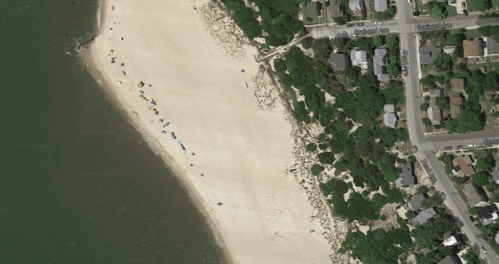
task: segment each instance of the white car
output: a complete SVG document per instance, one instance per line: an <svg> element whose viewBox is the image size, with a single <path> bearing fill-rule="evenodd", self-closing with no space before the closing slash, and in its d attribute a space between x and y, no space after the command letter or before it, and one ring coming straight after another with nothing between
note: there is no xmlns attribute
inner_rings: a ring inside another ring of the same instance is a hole
<svg viewBox="0 0 499 264"><path fill-rule="evenodd" d="M471 148L478 146L475 144L468 144L468 147Z"/></svg>
<svg viewBox="0 0 499 264"><path fill-rule="evenodd" d="M408 0L408 3L411 4L411 0Z"/></svg>
<svg viewBox="0 0 499 264"><path fill-rule="evenodd" d="M488 253L487 252L483 246L481 249L484 254Z"/></svg>

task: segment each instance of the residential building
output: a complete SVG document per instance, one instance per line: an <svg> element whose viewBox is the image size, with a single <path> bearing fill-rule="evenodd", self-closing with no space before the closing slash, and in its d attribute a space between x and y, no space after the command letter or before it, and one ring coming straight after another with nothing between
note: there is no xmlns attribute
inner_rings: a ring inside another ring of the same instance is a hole
<svg viewBox="0 0 499 264"><path fill-rule="evenodd" d="M426 65L429 64L433 63L437 57L440 51L440 48L436 47L421 47L420 50L420 64Z"/></svg>
<svg viewBox="0 0 499 264"><path fill-rule="evenodd" d="M487 202L488 200L482 190L473 183L468 183L463 187L463 191L466 196L468 201L468 205L471 207L482 207L487 205L488 203Z"/></svg>
<svg viewBox="0 0 499 264"><path fill-rule="evenodd" d="M430 208L422 211L412 220L412 224L416 227L422 225L432 218L436 215L436 213L433 208Z"/></svg>
<svg viewBox="0 0 499 264"><path fill-rule="evenodd" d="M415 211L419 210L422 206L422 202L426 199L423 193L418 195L414 196L407 204L409 211Z"/></svg>
<svg viewBox="0 0 499 264"><path fill-rule="evenodd" d="M350 56L351 61L353 66L358 66L362 68L363 69L368 69L367 54L365 51L362 51L357 48L353 48L355 49L352 49Z"/></svg>
<svg viewBox="0 0 499 264"><path fill-rule="evenodd" d="M460 177L464 177L472 174L476 172L472 165L472 160L470 156L462 154L452 160L453 167L452 171L454 175Z"/></svg>
<svg viewBox="0 0 499 264"><path fill-rule="evenodd" d="M461 263L459 259L460 258L452 255L449 255L445 257L445 258L438 262L438 264L459 264Z"/></svg>
<svg viewBox="0 0 499 264"><path fill-rule="evenodd" d="M388 64L388 50L383 48L384 49L375 49L375 54L373 62L374 72L374 73L377 77L378 81L382 81L381 82L385 81L390 80L390 76L387 72L386 68Z"/></svg>
<svg viewBox="0 0 499 264"><path fill-rule="evenodd" d="M340 0L328 0L328 1L326 4L327 11L330 18L335 18L342 17L344 13L343 7Z"/></svg>
<svg viewBox="0 0 499 264"><path fill-rule="evenodd" d="M384 110L384 112L394 112L395 110L395 105L393 104L385 104L383 108Z"/></svg>
<svg viewBox="0 0 499 264"><path fill-rule="evenodd" d="M450 80L451 84L451 87L452 91L457 92L464 92L465 88L465 79L463 78L454 78Z"/></svg>
<svg viewBox="0 0 499 264"><path fill-rule="evenodd" d="M483 42L481 38L476 38L473 40L465 40L463 41L463 45L464 57L467 58L476 58L481 57L484 55L483 50Z"/></svg>
<svg viewBox="0 0 499 264"><path fill-rule="evenodd" d="M305 11L306 17L317 17L321 15L321 4L318 2L309 2L306 4Z"/></svg>
<svg viewBox="0 0 499 264"><path fill-rule="evenodd" d="M434 105L432 106L430 106L427 111L428 115L428 117L432 123L432 125L441 125L442 115L440 108L438 106Z"/></svg>
<svg viewBox="0 0 499 264"><path fill-rule="evenodd" d="M483 56L492 56L499 55L499 45L497 41L492 37L487 37L486 40L484 52L485 55Z"/></svg>
<svg viewBox="0 0 499 264"><path fill-rule="evenodd" d="M377 12L385 12L388 8L388 0L374 0L374 10Z"/></svg>
<svg viewBox="0 0 499 264"><path fill-rule="evenodd" d="M442 97L443 95L443 91L440 89L433 89L431 90L430 91L430 98Z"/></svg>
<svg viewBox="0 0 499 264"><path fill-rule="evenodd" d="M354 13L358 12L362 12L364 8L364 1L362 0L349 0L349 6L352 12Z"/></svg>
<svg viewBox="0 0 499 264"><path fill-rule="evenodd" d="M451 118L456 118L460 113L462 109L463 103L463 98L459 95L455 94L450 97L450 110Z"/></svg>
<svg viewBox="0 0 499 264"><path fill-rule="evenodd" d="M397 117L396 113L391 112L389 113L385 113L384 116L384 125L387 127L392 128L396 128L397 118Z"/></svg>
<svg viewBox="0 0 499 264"><path fill-rule="evenodd" d="M453 54L455 50L455 46L444 46L443 48L443 52L446 54L450 55L454 55Z"/></svg>
<svg viewBox="0 0 499 264"><path fill-rule="evenodd" d="M449 231L450 232L445 233L443 237L443 245L446 246L452 246L458 243L458 241L456 237Z"/></svg>
<svg viewBox="0 0 499 264"><path fill-rule="evenodd" d="M333 71L335 75L342 74L345 69L351 66L351 64L350 59L349 59L347 54L339 53L332 53L329 58L328 61L329 65Z"/></svg>
<svg viewBox="0 0 499 264"><path fill-rule="evenodd" d="M497 220L499 215L498 216L499 210L497 202L496 204L492 204L488 206L481 208L477 213L477 215L483 225L487 225L491 224Z"/></svg>
<svg viewBox="0 0 499 264"><path fill-rule="evenodd" d="M413 163L411 162L400 163L399 166L398 171L399 177L396 181L396 186L400 188L405 188L414 186L415 183L416 185L416 178L414 174Z"/></svg>

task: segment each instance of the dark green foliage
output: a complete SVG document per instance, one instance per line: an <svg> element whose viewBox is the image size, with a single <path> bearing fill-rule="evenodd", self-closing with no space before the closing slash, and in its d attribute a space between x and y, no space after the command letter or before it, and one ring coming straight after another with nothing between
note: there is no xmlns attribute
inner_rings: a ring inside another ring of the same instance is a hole
<svg viewBox="0 0 499 264"><path fill-rule="evenodd" d="M490 182L486 187L487 191L492 192L496 191L497 190L499 186L494 182Z"/></svg>
<svg viewBox="0 0 499 264"><path fill-rule="evenodd" d="M437 97L436 100L436 104L440 109L445 110L443 109L449 110L450 108L450 102L449 97Z"/></svg>
<svg viewBox="0 0 499 264"><path fill-rule="evenodd" d="M469 2L468 7L473 10L477 10L483 12L484 12L490 8L491 7L491 3L490 0L473 0Z"/></svg>
<svg viewBox="0 0 499 264"><path fill-rule="evenodd" d="M301 41L301 45L302 43L303 48L308 49L312 47L313 43L313 41L314 41L312 37L309 37L304 39Z"/></svg>
<svg viewBox="0 0 499 264"><path fill-rule="evenodd" d="M443 202L439 194L436 193L426 199L422 202L422 206L426 209L432 207L440 205Z"/></svg>
<svg viewBox="0 0 499 264"><path fill-rule="evenodd" d="M419 9L417 9L413 12L413 16L419 16L420 14L420 13Z"/></svg>
<svg viewBox="0 0 499 264"><path fill-rule="evenodd" d="M438 71L442 72L451 70L453 66L453 63L450 55L440 52L439 54L433 63L433 64Z"/></svg>
<svg viewBox="0 0 499 264"><path fill-rule="evenodd" d="M347 68L344 72L344 75L350 80L355 83L357 82L361 74L361 70L359 67L355 66Z"/></svg>
<svg viewBox="0 0 499 264"><path fill-rule="evenodd" d="M381 220L385 221L386 219L386 215L382 215L380 216L380 220Z"/></svg>
<svg viewBox="0 0 499 264"><path fill-rule="evenodd" d="M448 16L447 15L444 9L445 8L443 8L439 6L435 6L431 9L430 13L430 17L437 20L441 20Z"/></svg>
<svg viewBox="0 0 499 264"><path fill-rule="evenodd" d="M281 59L275 59L274 62L274 67L277 72L282 73L286 71L287 69L286 61L285 61Z"/></svg>
<svg viewBox="0 0 499 264"><path fill-rule="evenodd" d="M427 111L427 110L429 107L429 103L425 103L427 102L424 103L420 105L420 110L423 111Z"/></svg>
<svg viewBox="0 0 499 264"><path fill-rule="evenodd" d="M335 160L334 153L330 152L324 152L319 154L318 153L318 157L322 165L323 164L332 164Z"/></svg>
<svg viewBox="0 0 499 264"><path fill-rule="evenodd" d="M481 171L472 175L473 181L478 187L484 186L488 184L490 175L487 171Z"/></svg>
<svg viewBox="0 0 499 264"><path fill-rule="evenodd" d="M307 143L306 150L312 152L313 152L317 150L317 145L314 143L309 143L308 145Z"/></svg>
<svg viewBox="0 0 499 264"><path fill-rule="evenodd" d="M392 18L393 18L396 13L396 10L394 6L390 6L385 12L373 12L372 14L374 18L374 19L379 20L388 20Z"/></svg>
<svg viewBox="0 0 499 264"><path fill-rule="evenodd" d="M443 215L436 218L432 221L427 222L416 229L412 230L411 235L416 239L416 243L424 247L429 249L433 249L442 243L443 238L443 234L450 231L457 232L459 228L454 220L451 216L447 215Z"/></svg>
<svg viewBox="0 0 499 264"><path fill-rule="evenodd" d="M324 144L320 144L319 147L319 149L324 150L328 149L329 148L329 144L325 143Z"/></svg>
<svg viewBox="0 0 499 264"><path fill-rule="evenodd" d="M476 215L477 213L481 208L473 207L469 209L469 213L472 215Z"/></svg>
<svg viewBox="0 0 499 264"><path fill-rule="evenodd" d="M472 248L469 248L466 253L461 256L466 262L468 264L480 264L482 263L478 256Z"/></svg>
<svg viewBox="0 0 499 264"><path fill-rule="evenodd" d="M453 155L449 154L441 157L439 159L443 164L444 162L444 166L446 174L450 174L453 172L451 171L453 167L452 161L453 159Z"/></svg>
<svg viewBox="0 0 499 264"><path fill-rule="evenodd" d="M392 76L400 74L401 72L399 65L395 63L391 63L387 66L387 70L388 74L392 75Z"/></svg>
<svg viewBox="0 0 499 264"><path fill-rule="evenodd" d="M487 153L487 154L484 158L480 158L477 160L476 167L477 170L485 170L491 172L494 167L496 162L495 161L493 157L492 153Z"/></svg>
<svg viewBox="0 0 499 264"><path fill-rule="evenodd" d="M408 157L409 160L413 162L416 162L416 157L413 155L412 155Z"/></svg>
<svg viewBox="0 0 499 264"><path fill-rule="evenodd" d="M462 184L469 180L469 178L467 177L457 177L456 176L455 181L457 184Z"/></svg>
<svg viewBox="0 0 499 264"><path fill-rule="evenodd" d="M376 35L373 39L373 44L375 47L379 47L383 45L384 43L384 36L382 35Z"/></svg>
<svg viewBox="0 0 499 264"><path fill-rule="evenodd" d="M222 0L228 10L232 12L232 16L236 24L241 28L248 38L253 39L253 38L261 36L262 28L260 24L257 20L258 14L244 4L244 1L240 0Z"/></svg>
<svg viewBox="0 0 499 264"><path fill-rule="evenodd" d="M443 246L433 251L432 251L425 255L423 254L416 254L417 263L420 264L436 264L441 260L447 256L450 255L457 253L458 252L453 252L455 248L453 247L447 247Z"/></svg>
<svg viewBox="0 0 499 264"><path fill-rule="evenodd" d="M313 165L311 169L312 175L317 176L324 170L324 167L323 167L318 164L314 164L316 165Z"/></svg>
<svg viewBox="0 0 499 264"><path fill-rule="evenodd" d="M482 27L478 28L479 33L484 36L490 37L490 36L494 37L495 40L496 38L496 42L499 38L499 26L484 26L486 27Z"/></svg>
<svg viewBox="0 0 499 264"><path fill-rule="evenodd" d="M430 119L426 117L425 116L422 120L423 124L430 126L432 125L432 123Z"/></svg>
<svg viewBox="0 0 499 264"><path fill-rule="evenodd" d="M317 137L318 142L325 142L327 139L327 135L325 133L321 133L320 135L319 133L318 139Z"/></svg>

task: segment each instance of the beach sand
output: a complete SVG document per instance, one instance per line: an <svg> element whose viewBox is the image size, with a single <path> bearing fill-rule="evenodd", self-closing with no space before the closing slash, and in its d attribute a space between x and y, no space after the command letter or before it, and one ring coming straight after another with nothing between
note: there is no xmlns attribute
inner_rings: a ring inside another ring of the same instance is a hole
<svg viewBox="0 0 499 264"><path fill-rule="evenodd" d="M311 204L310 191L305 191L294 174L289 172L296 164L295 140L292 135L293 126L284 106L266 74L255 61L256 49L248 45L240 30L219 10L207 7L208 0L141 0L110 0L102 2L101 11L100 34L82 56L93 74L111 97L130 117L131 121L176 173L199 208L205 215L230 263L331 263L332 246L325 236L331 232L317 216L319 210ZM157 116L149 106L152 98L156 102ZM177 140L182 141L188 154L184 154ZM177 139L170 138L170 132L174 132ZM142 89L147 100L139 96ZM141 88L137 87L141 80L145 85ZM126 76L121 76L120 71L126 71ZM161 128L168 121L170 126ZM322 201L321 206L328 206Z"/></svg>

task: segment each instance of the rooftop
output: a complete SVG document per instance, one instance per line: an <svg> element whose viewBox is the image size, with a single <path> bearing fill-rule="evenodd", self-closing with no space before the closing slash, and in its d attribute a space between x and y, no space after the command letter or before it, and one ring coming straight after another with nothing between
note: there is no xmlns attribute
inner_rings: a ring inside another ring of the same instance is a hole
<svg viewBox="0 0 499 264"><path fill-rule="evenodd" d="M434 62L434 61L437 57L440 51L440 48L436 47L421 47L420 50L420 63L423 64L430 64Z"/></svg>
<svg viewBox="0 0 499 264"><path fill-rule="evenodd" d="M434 98L443 96L443 91L440 89L433 89L431 90L430 91L430 98Z"/></svg>
<svg viewBox="0 0 499 264"><path fill-rule="evenodd" d="M350 67L350 59L349 59L347 54L339 53L332 53L329 58L328 61L329 65L335 74L342 73L346 68Z"/></svg>
<svg viewBox="0 0 499 264"><path fill-rule="evenodd" d="M499 210L496 204L492 204L492 205L487 206L480 209L477 213L478 216L483 225L487 225L493 223L498 217L498 212Z"/></svg>
<svg viewBox="0 0 499 264"><path fill-rule="evenodd" d="M445 258L438 262L438 264L458 264L460 263L455 256L449 255L445 257Z"/></svg>
<svg viewBox="0 0 499 264"><path fill-rule="evenodd" d="M475 170L472 165L472 161L470 156L468 155L459 155L459 156L452 160L452 165L453 163L454 168L459 167L459 170L454 169L458 174L461 177L467 176L474 173L476 171Z"/></svg>
<svg viewBox="0 0 499 264"><path fill-rule="evenodd" d="M496 40L492 37L488 37L490 38L487 38L487 44L486 42L487 50L487 55L498 55L499 53L499 45Z"/></svg>
<svg viewBox="0 0 499 264"><path fill-rule="evenodd" d="M423 224L427 222L429 220L433 218L436 214L436 213L433 208L429 208L420 212L412 221L412 222L414 226L418 226Z"/></svg>
<svg viewBox="0 0 499 264"><path fill-rule="evenodd" d="M306 5L306 11L305 13L307 17L315 17L320 16L321 12L321 4L318 2L308 2Z"/></svg>
<svg viewBox="0 0 499 264"><path fill-rule="evenodd" d="M395 113L391 112L389 113L385 113L384 116L384 122L385 126L392 128L396 128L397 116Z"/></svg>
<svg viewBox="0 0 499 264"><path fill-rule="evenodd" d="M377 12L385 12L388 8L388 0L374 0L374 10Z"/></svg>
<svg viewBox="0 0 499 264"><path fill-rule="evenodd" d="M451 83L451 87L452 91L459 92L464 92L465 82L464 78L455 78L450 80Z"/></svg>
<svg viewBox="0 0 499 264"><path fill-rule="evenodd" d="M431 121L433 126L434 125L440 125L441 123L442 115L441 111L439 107L435 105L431 106L430 106L427 111L428 113L428 117Z"/></svg>
<svg viewBox="0 0 499 264"><path fill-rule="evenodd" d="M367 55L366 51L358 50L358 48L354 48L351 52L350 57L353 66L358 66L362 68L362 69L366 69L368 68L367 59Z"/></svg>
<svg viewBox="0 0 499 264"><path fill-rule="evenodd" d="M385 104L383 108L385 112L394 112L395 110L395 105L391 104Z"/></svg>
<svg viewBox="0 0 499 264"><path fill-rule="evenodd" d="M483 46L481 38L477 38L473 40L465 40L463 41L463 45L464 57L478 57L483 56Z"/></svg>
<svg viewBox="0 0 499 264"><path fill-rule="evenodd" d="M386 70L386 66L388 65L388 58L387 53L388 55L388 50L383 48L381 49L375 49L375 55L373 61L374 73L379 81L386 81L390 79L390 75L388 74Z"/></svg>
<svg viewBox="0 0 499 264"><path fill-rule="evenodd" d="M339 0L329 0L327 4L326 3L327 7L328 15L332 18L342 17L344 13L343 7L341 5L341 1Z"/></svg>
<svg viewBox="0 0 499 264"><path fill-rule="evenodd" d="M479 207L483 206L487 204L487 199L480 189L474 184L472 183L468 183L470 184L466 184L463 188L463 190L468 200L468 204L472 207Z"/></svg>
<svg viewBox="0 0 499 264"><path fill-rule="evenodd" d="M415 211L419 210L422 206L422 202L425 200L425 196L422 194L421 194L414 196L408 203L408 207L410 211Z"/></svg>

